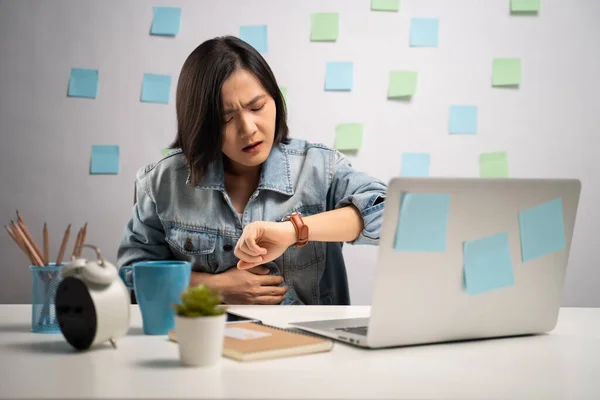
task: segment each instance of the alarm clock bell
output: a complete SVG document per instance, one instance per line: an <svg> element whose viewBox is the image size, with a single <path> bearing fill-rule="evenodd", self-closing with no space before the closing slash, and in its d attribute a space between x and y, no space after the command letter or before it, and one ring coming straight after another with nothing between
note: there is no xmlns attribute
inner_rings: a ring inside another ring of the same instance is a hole
<svg viewBox="0 0 600 400"><path fill-rule="evenodd" d="M61 332L69 344L78 350L84 350L99 343L110 342L116 349L116 339L126 335L130 324L130 298L128 290L118 275L117 268L103 258L98 248L88 244L80 246L95 249L97 259L90 261L83 258L75 258L61 269L62 280L57 289L55 300L57 318Z"/></svg>

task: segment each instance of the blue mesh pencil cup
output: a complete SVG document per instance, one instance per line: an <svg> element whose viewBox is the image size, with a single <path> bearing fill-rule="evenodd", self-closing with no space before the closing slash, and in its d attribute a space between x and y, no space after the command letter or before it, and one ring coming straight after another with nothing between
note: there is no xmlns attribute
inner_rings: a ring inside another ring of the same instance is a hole
<svg viewBox="0 0 600 400"><path fill-rule="evenodd" d="M37 333L61 333L56 314L55 303L56 290L61 281L61 270L62 264L58 266L54 263L50 263L50 265L41 267L32 265L30 267L32 274L32 308L31 331Z"/></svg>

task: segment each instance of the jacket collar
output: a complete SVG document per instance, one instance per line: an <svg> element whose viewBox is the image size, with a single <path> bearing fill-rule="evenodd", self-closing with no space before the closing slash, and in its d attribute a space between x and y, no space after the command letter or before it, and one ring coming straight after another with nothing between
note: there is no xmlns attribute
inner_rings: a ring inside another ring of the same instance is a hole
<svg viewBox="0 0 600 400"><path fill-rule="evenodd" d="M257 190L269 190L292 196L294 193L294 188L292 183L289 157L283 143L273 147L268 157L262 165L261 174ZM208 190L217 190L225 192L224 169L222 157L219 157L217 160L209 164L206 169L202 180L196 188ZM188 173L187 184L190 185L190 176Z"/></svg>

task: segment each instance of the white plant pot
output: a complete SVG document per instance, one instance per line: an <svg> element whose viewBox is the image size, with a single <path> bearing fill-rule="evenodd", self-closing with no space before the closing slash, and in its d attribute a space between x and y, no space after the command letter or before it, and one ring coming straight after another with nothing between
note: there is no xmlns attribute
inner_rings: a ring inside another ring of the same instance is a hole
<svg viewBox="0 0 600 400"><path fill-rule="evenodd" d="M182 365L191 366L212 366L216 365L222 356L224 339L224 331L226 324L226 314L215 316L207 316L190 318L177 315L175 316L176 330L176 334L179 350L180 361Z"/></svg>

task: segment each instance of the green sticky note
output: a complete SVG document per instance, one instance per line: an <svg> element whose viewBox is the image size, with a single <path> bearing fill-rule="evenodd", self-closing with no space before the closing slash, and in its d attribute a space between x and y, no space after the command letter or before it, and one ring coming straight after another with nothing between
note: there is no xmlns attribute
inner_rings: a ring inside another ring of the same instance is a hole
<svg viewBox="0 0 600 400"><path fill-rule="evenodd" d="M371 10L374 11L397 11L399 10L400 2L399 0L371 0Z"/></svg>
<svg viewBox="0 0 600 400"><path fill-rule="evenodd" d="M287 100L288 88L286 87L280 87L280 90L283 96L285 102L287 105Z"/></svg>
<svg viewBox="0 0 600 400"><path fill-rule="evenodd" d="M316 13L311 15L311 41L336 41L338 36L339 17L339 13Z"/></svg>
<svg viewBox="0 0 600 400"><path fill-rule="evenodd" d="M508 169L507 152L492 152L490 153L484 153L480 154L479 165L480 177L485 178L504 178L508 177Z"/></svg>
<svg viewBox="0 0 600 400"><path fill-rule="evenodd" d="M535 13L539 12L541 0L510 0L510 8L511 12L518 13Z"/></svg>
<svg viewBox="0 0 600 400"><path fill-rule="evenodd" d="M521 59L515 58L496 58L493 62L493 67L492 86L515 86L520 84L521 78Z"/></svg>
<svg viewBox="0 0 600 400"><path fill-rule="evenodd" d="M163 157L171 151L173 149L165 148L161 150L161 156Z"/></svg>
<svg viewBox="0 0 600 400"><path fill-rule="evenodd" d="M356 150L360 149L362 145L363 129L363 124L359 123L342 123L344 124L339 124L336 128L335 145L335 149L342 151L343 150Z"/></svg>
<svg viewBox="0 0 600 400"><path fill-rule="evenodd" d="M401 71L391 71L390 76L390 80L388 90L388 98L395 98L412 96L416 92L417 79L418 75L416 71Z"/></svg>

